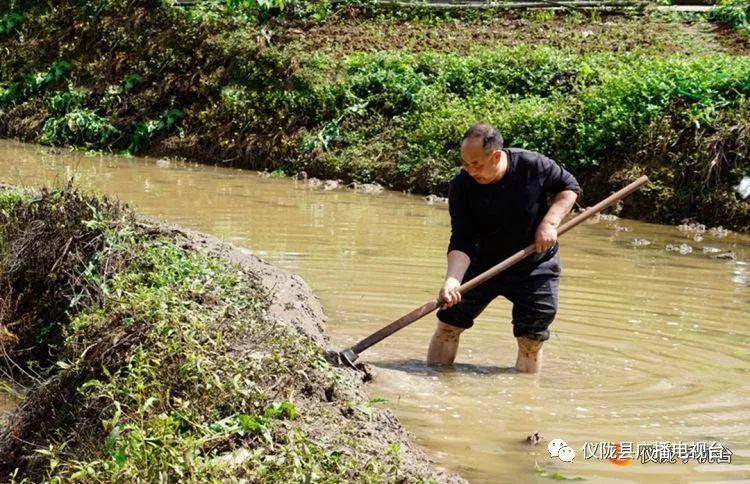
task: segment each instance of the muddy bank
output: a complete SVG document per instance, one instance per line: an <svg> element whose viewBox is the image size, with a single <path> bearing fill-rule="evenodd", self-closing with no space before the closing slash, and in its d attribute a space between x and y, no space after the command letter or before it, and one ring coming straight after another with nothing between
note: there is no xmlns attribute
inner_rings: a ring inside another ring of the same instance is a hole
<svg viewBox="0 0 750 484"><path fill-rule="evenodd" d="M107 152L182 157L207 163L282 172L291 175L303 170L311 176L385 185L393 189L445 196L449 179L459 166L458 143L467 125L480 119L498 125L508 144L540 151L566 165L584 186L584 204L594 203L600 195L616 189L623 177L633 180L645 172L654 183L640 195L644 209L626 214L632 218L674 224L687 218L744 231L750 224L750 210L733 191L748 169L749 52L744 38L698 16L682 17L654 13L622 17L544 12L458 18L400 12L379 16L344 10L322 12L318 20L277 18L264 24L218 4L190 9L143 1L105 0L96 8L67 1L51 5L24 1L7 8L15 22L0 39L7 58L0 68L0 136Z"/></svg>
<svg viewBox="0 0 750 484"><path fill-rule="evenodd" d="M192 231L152 219L144 219L163 233L173 237L178 244L187 250L206 250L214 257L227 260L258 278L270 297L266 313L268 318L291 326L300 333L311 340L331 359L331 354L342 349L331 346L325 331L325 315L321 304L308 284L298 275L272 265L252 254L246 249L226 243L210 235ZM371 418L358 419L349 405L344 412L349 418L353 417L357 424L345 423L338 416L307 423L305 430L317 438L330 439L332 428L366 437L368 450L374 456L386 454L395 446L400 447L402 471L389 477L410 480L420 477L451 483L466 482L457 475L453 475L435 466L425 454L413 444L411 435L403 428L390 410L373 407ZM364 373L358 373L344 367L336 367L336 371L346 380L345 386L325 388L322 396L328 407L333 403L370 402L365 383L372 371L366 367Z"/></svg>
<svg viewBox="0 0 750 484"><path fill-rule="evenodd" d="M5 478L13 474L33 480L89 478L96 480L216 480L245 477L251 481L324 479L362 481L417 481L462 482L461 478L440 471L414 444L391 412L367 397L360 375L327 362L322 307L302 278L272 266L240 249L211 237L135 216L127 207L67 189L32 194L6 189L0 191L0 252L3 311L0 325L9 336L2 342L15 367L4 361L3 371L31 389L0 433L0 471Z"/></svg>

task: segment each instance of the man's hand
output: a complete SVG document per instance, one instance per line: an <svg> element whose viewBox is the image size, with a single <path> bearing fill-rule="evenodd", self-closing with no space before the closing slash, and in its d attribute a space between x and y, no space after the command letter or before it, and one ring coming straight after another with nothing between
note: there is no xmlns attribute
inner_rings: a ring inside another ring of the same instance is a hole
<svg viewBox="0 0 750 484"><path fill-rule="evenodd" d="M447 308L453 306L461 300L461 295L458 289L462 283L453 277L447 277L439 293L438 299L441 304L441 308Z"/></svg>
<svg viewBox="0 0 750 484"><path fill-rule="evenodd" d="M552 204L548 210L546 215L537 228L534 243L536 251L540 253L545 251L552 247L557 241L557 229L562 220L570 211L578 196L576 192L571 190L564 190L555 196Z"/></svg>
<svg viewBox="0 0 750 484"><path fill-rule="evenodd" d="M543 220L539 225L536 231L535 239L535 243L534 243L536 251L540 253L544 252L553 246L557 240L557 226L545 220Z"/></svg>

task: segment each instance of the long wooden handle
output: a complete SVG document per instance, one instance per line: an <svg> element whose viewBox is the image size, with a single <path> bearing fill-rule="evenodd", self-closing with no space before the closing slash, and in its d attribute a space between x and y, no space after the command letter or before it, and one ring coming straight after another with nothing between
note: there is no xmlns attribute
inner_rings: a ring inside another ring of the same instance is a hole
<svg viewBox="0 0 750 484"><path fill-rule="evenodd" d="M415 309L384 327L376 332L360 341L351 348L357 355L363 351L415 321L430 313L439 307L440 301L436 298ZM559 236L565 233L585 220L614 204L619 200L631 194L648 182L648 178L644 175L620 190L579 214L559 227L557 231ZM518 252L460 286L459 291L462 295L534 253L536 247L532 244Z"/></svg>

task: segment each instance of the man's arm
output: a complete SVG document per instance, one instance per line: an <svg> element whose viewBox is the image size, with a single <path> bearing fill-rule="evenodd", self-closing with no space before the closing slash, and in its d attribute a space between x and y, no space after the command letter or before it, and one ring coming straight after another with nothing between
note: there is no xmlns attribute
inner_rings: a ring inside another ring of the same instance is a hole
<svg viewBox="0 0 750 484"><path fill-rule="evenodd" d="M441 307L446 308L458 303L461 299L461 294L457 291L470 264L470 257L465 253L459 250L450 250L447 255L447 269L444 283L439 293L438 299L441 303Z"/></svg>
<svg viewBox="0 0 750 484"><path fill-rule="evenodd" d="M449 307L459 302L461 297L457 290L470 264L474 243L474 232L475 228L467 207L464 190L455 176L449 187L449 211L451 219L451 235L447 252L447 266L445 280L439 292L438 298L443 307Z"/></svg>
<svg viewBox="0 0 750 484"><path fill-rule="evenodd" d="M537 228L535 239L535 247L537 252L543 252L547 250L555 244L557 240L557 229L563 219L571 210L578 196L576 192L572 190L565 190L558 193L555 197L545 216Z"/></svg>
<svg viewBox="0 0 750 484"><path fill-rule="evenodd" d="M557 230L562 220L571 210L576 200L581 194L581 189L576 179L571 174L555 161L540 154L538 160L540 164L540 175L543 180L543 187L545 192L555 194L553 201L545 216L537 228L535 236L535 247L537 252L545 252L557 242Z"/></svg>
<svg viewBox="0 0 750 484"><path fill-rule="evenodd" d="M470 257L465 253L459 250L451 250L447 255L447 262L446 279L453 278L460 282L463 278L470 264Z"/></svg>

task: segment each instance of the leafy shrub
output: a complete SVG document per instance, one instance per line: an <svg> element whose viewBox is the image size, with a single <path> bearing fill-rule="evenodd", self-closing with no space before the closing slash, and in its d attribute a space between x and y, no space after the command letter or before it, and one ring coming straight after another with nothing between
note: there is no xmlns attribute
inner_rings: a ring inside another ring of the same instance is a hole
<svg viewBox="0 0 750 484"><path fill-rule="evenodd" d="M16 105L24 101L31 96L40 92L49 86L65 78L70 69L71 65L66 61L60 61L53 64L45 71L39 72L32 74L18 74L15 79L4 86L0 83L0 107Z"/></svg>
<svg viewBox="0 0 750 484"><path fill-rule="evenodd" d="M75 109L63 115L50 117L43 126L40 142L60 146L70 145L83 147L96 150L109 150L123 134L105 118L88 109Z"/></svg>
<svg viewBox="0 0 750 484"><path fill-rule="evenodd" d="M285 6L284 0L227 0L227 4L230 8L237 9L255 10L266 11L270 11L274 9L283 10Z"/></svg>
<svg viewBox="0 0 750 484"><path fill-rule="evenodd" d="M157 120L151 120L139 121L134 124L133 132L131 138L131 142L127 150L133 154L137 154L143 151L154 136L162 134L170 130L183 115L182 111L178 109L170 109L162 114Z"/></svg>
<svg viewBox="0 0 750 484"><path fill-rule="evenodd" d="M71 86L68 90L59 92L52 96L49 101L50 112L57 115L62 115L72 111L81 107L86 99L88 93L84 90L80 89L76 89Z"/></svg>
<svg viewBox="0 0 750 484"><path fill-rule="evenodd" d="M750 33L750 1L746 0L723 0L710 10L708 15L710 20L720 23L725 24L734 29L746 33Z"/></svg>
<svg viewBox="0 0 750 484"><path fill-rule="evenodd" d="M717 111L739 94L750 92L750 60L722 55L690 59L600 55L575 56L544 49L533 51L525 47L478 51L475 55L460 57L449 54L428 54L417 56L398 54L361 54L347 58L347 85L353 96L366 104L369 112L386 118L396 116L394 122L403 126L401 134L411 147L401 165L413 167L432 157L453 156L457 140L468 125L480 119L497 124L510 144L549 153L572 165L595 165L608 153L627 150L642 134L651 121L659 117L674 103L684 100L689 108L684 112L694 123L709 123Z"/></svg>
<svg viewBox="0 0 750 484"><path fill-rule="evenodd" d="M579 109L576 116L575 133L571 150L565 150L576 163L595 164L607 153L627 151L631 149L650 122L662 115L670 105L684 99L690 107L689 113L694 113L696 122L709 122L711 111L719 108L741 93L750 93L750 59L719 55L708 58L637 59L607 73L601 84L581 92Z"/></svg>
<svg viewBox="0 0 750 484"><path fill-rule="evenodd" d="M332 2L327 0L226 0L227 7L232 11L241 13L256 21L265 22L275 17L298 18L309 18L320 21L324 20L330 13L332 9Z"/></svg>
<svg viewBox="0 0 750 484"><path fill-rule="evenodd" d="M353 55L347 60L348 86L354 96L367 102L369 111L375 111L386 116L392 116L404 113L410 110L417 94L424 86L424 76L416 72L413 65L413 59L410 55L388 54L365 55Z"/></svg>
<svg viewBox="0 0 750 484"><path fill-rule="evenodd" d="M22 21L23 17L20 13L11 11L0 17L0 35L7 34L17 29L17 28Z"/></svg>
<svg viewBox="0 0 750 484"><path fill-rule="evenodd" d="M445 54L438 55L424 54L417 59L417 71L428 73L437 82L445 85L446 91L461 96L466 96L490 89L510 94L546 96L557 90L569 90L574 87L582 59L547 48L531 48L522 45L516 48L480 49L468 56Z"/></svg>

